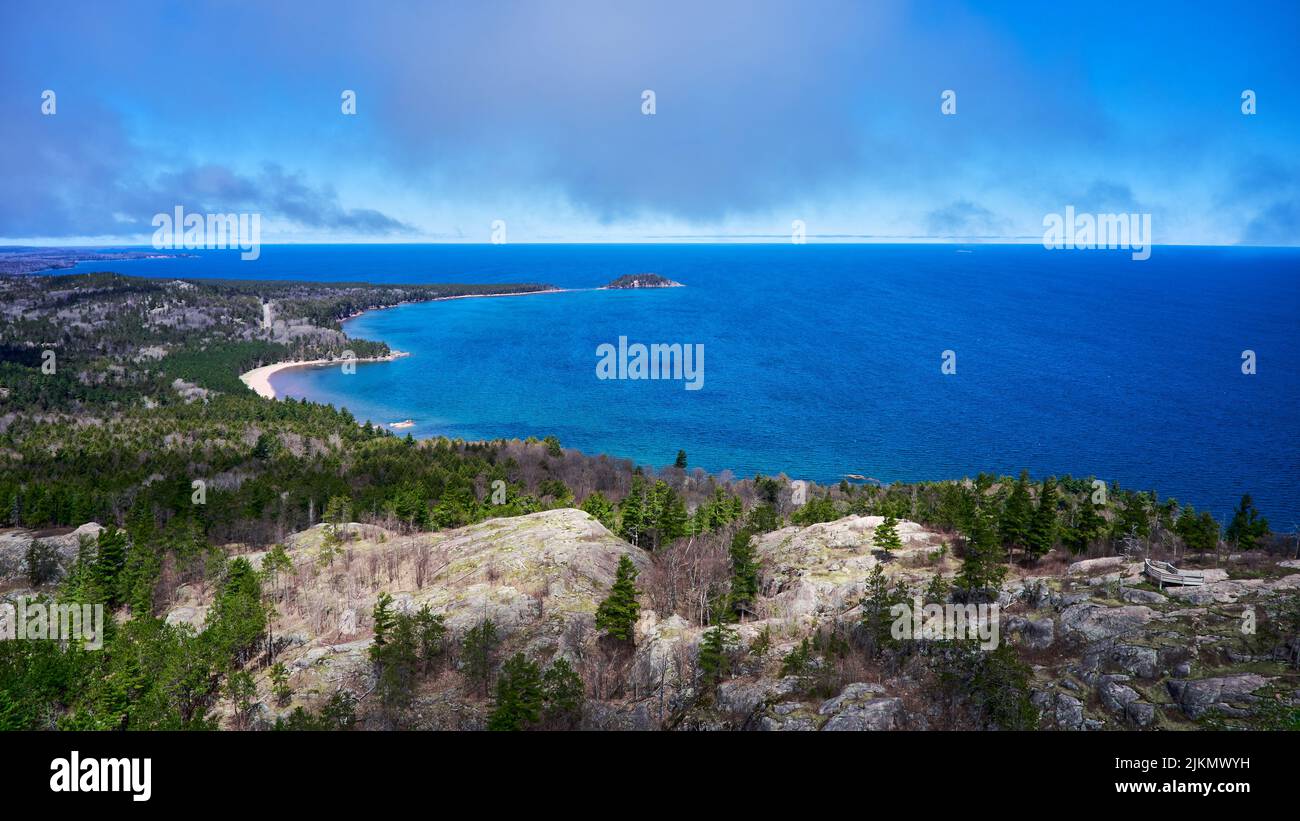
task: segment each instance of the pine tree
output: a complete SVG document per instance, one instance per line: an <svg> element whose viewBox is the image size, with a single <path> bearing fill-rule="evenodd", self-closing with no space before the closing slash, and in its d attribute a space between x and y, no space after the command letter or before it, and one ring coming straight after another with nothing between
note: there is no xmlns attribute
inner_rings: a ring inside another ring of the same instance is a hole
<svg viewBox="0 0 1300 821"><path fill-rule="evenodd" d="M975 508L967 537L962 566L956 578L954 588L964 602L983 599L1001 585L1006 569L1001 563L1002 553L991 512L983 506Z"/></svg>
<svg viewBox="0 0 1300 821"><path fill-rule="evenodd" d="M1217 548L1220 533L1218 524L1209 512L1197 513L1190 504L1180 515L1175 524L1174 530L1183 541L1187 550L1203 553Z"/></svg>
<svg viewBox="0 0 1300 821"><path fill-rule="evenodd" d="M111 606L120 603L124 597L120 589L119 578L126 565L127 551L127 543L126 534L111 525L99 533L97 544L97 551L92 574L99 600Z"/></svg>
<svg viewBox="0 0 1300 821"><path fill-rule="evenodd" d="M616 577L609 595L598 605L594 622L597 628L616 640L624 642L632 642L634 637L634 627L641 614L635 584L638 572L628 555L624 554L620 559L616 572Z"/></svg>
<svg viewBox="0 0 1300 821"><path fill-rule="evenodd" d="M276 662L269 671L269 675L272 685L272 692L278 704L285 705L292 696L292 690L288 684L289 674L287 669L283 662Z"/></svg>
<svg viewBox="0 0 1300 821"><path fill-rule="evenodd" d="M470 681L481 686L483 693L486 697L493 667L494 654L499 643L499 638L494 622L490 619L485 619L477 625L466 632L461 645L461 660L463 672Z"/></svg>
<svg viewBox="0 0 1300 821"><path fill-rule="evenodd" d="M1105 529L1105 520L1098 512L1097 506L1092 503L1090 499L1085 498L1080 504L1075 523L1062 533L1062 542L1072 554L1077 555L1086 551L1091 543L1102 535Z"/></svg>
<svg viewBox="0 0 1300 821"><path fill-rule="evenodd" d="M734 629L719 617L710 629L703 634L700 643L697 662L705 688L710 691L714 690L729 673L731 664L730 654L739 642L738 635Z"/></svg>
<svg viewBox="0 0 1300 821"><path fill-rule="evenodd" d="M615 511L611 502L599 491L594 491L584 500L581 509L596 519L609 530L613 530L615 526Z"/></svg>
<svg viewBox="0 0 1300 821"><path fill-rule="evenodd" d="M426 673L434 669L442 658L446 637L446 628L444 616L440 614L433 614L429 604L424 604L414 616L416 638L421 666Z"/></svg>
<svg viewBox="0 0 1300 821"><path fill-rule="evenodd" d="M951 590L951 585L940 573L936 572L927 585L923 594L923 599L926 604L944 604L948 602Z"/></svg>
<svg viewBox="0 0 1300 821"><path fill-rule="evenodd" d="M895 605L906 602L907 595L896 588L891 590L881 564L877 563L868 574L863 598L860 605L862 626L871 641L872 651L877 655L887 648L895 644L891 631L893 619L891 608Z"/></svg>
<svg viewBox="0 0 1300 821"><path fill-rule="evenodd" d="M517 653L503 664L498 680L496 704L488 719L487 728L492 731L518 731L530 728L540 721L543 702L542 678L536 663L529 660L521 653Z"/></svg>
<svg viewBox="0 0 1300 821"><path fill-rule="evenodd" d="M372 657L378 648L382 648L386 642L387 636L393 628L395 619L392 609L392 596L386 592L381 591L372 610L373 630L374 638L372 646Z"/></svg>
<svg viewBox="0 0 1300 821"><path fill-rule="evenodd" d="M414 618L407 614L400 614L395 617L383 645L372 645L372 657L377 659L377 675L376 692L384 712L394 726L398 725L402 716L413 700L419 660Z"/></svg>
<svg viewBox="0 0 1300 821"><path fill-rule="evenodd" d="M999 524L1001 541L1009 548L1019 547L1025 549L1029 539L1030 524L1034 513L1028 489L1029 482L1028 471L1022 471L1004 506Z"/></svg>
<svg viewBox="0 0 1300 821"><path fill-rule="evenodd" d="M352 515L352 506L351 499L345 495L335 495L328 500L324 514L324 521L336 528L351 521Z"/></svg>
<svg viewBox="0 0 1300 821"><path fill-rule="evenodd" d="M640 546L640 538L647 525L647 503L645 483L644 478L638 474L633 476L629 492L620 503L619 510L619 535L635 546Z"/></svg>
<svg viewBox="0 0 1300 821"><path fill-rule="evenodd" d="M683 470L687 468L687 453L683 450L679 450L677 454L674 466L675 467Z"/></svg>
<svg viewBox="0 0 1300 821"><path fill-rule="evenodd" d="M574 729L580 722L582 717L584 690L582 679L565 658L561 657L554 660L543 675L542 684L544 702L543 719L549 727L564 729Z"/></svg>
<svg viewBox="0 0 1300 821"><path fill-rule="evenodd" d="M887 554L901 549L902 543L897 531L897 520L891 515L886 515L882 523L876 527L873 536L873 544L876 549L886 552Z"/></svg>
<svg viewBox="0 0 1300 821"><path fill-rule="evenodd" d="M688 516L682 496L670 487L664 484L664 491L660 498L660 503L658 507L655 527L656 533L655 545L656 549L688 534L687 533Z"/></svg>
<svg viewBox="0 0 1300 821"><path fill-rule="evenodd" d="M1027 545L1027 552L1031 558L1040 558L1048 553L1055 543L1056 533L1057 499L1055 478L1049 476L1044 482L1038 503L1030 523Z"/></svg>
<svg viewBox="0 0 1300 821"><path fill-rule="evenodd" d="M1224 534L1227 541L1235 544L1242 551L1254 549L1263 538L1269 535L1268 520L1260 516L1258 510L1254 507L1252 497L1247 494L1242 497Z"/></svg>
<svg viewBox="0 0 1300 821"><path fill-rule="evenodd" d="M731 563L731 580L729 598L730 609L735 613L742 616L750 611L758 595L759 579L759 565L753 544L753 535L750 531L741 529L733 538L729 551Z"/></svg>

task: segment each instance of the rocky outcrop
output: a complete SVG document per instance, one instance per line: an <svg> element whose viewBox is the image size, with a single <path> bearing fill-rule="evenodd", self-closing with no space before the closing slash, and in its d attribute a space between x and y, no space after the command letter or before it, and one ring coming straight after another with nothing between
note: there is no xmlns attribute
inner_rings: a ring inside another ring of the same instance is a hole
<svg viewBox="0 0 1300 821"><path fill-rule="evenodd" d="M376 687L370 655L372 609L379 592L391 593L396 610L410 612L425 606L442 615L453 638L490 617L502 638L497 659L521 651L543 665L561 655L583 670L589 699L582 726L591 729L710 729L796 731L869 731L944 726L950 715L927 703L926 677L913 669L885 679L871 666L828 667L820 656L802 676L781 676L781 659L812 631L836 623L852 637L866 577L875 568L917 595L938 572L950 576L958 567L941 536L910 522L898 523L903 546L886 556L872 546L881 518L858 516L763 534L755 542L761 564L760 593L753 617L733 627L738 638L731 675L711 691L702 689L697 658L706 626L644 606L630 645L612 645L594 629L595 608L611 587L618 560L625 553L645 575L652 571L650 555L622 541L581 510L555 510L432 534L404 535L370 525L344 525L342 550L327 552L324 527L311 528L286 540L294 568L284 576L275 629L294 695L288 704L269 708L268 721L298 705L313 707L341 688L363 697ZM1032 664L1031 701L1044 727L1071 730L1189 726L1210 711L1245 717L1268 679L1252 672L1192 680L1195 667L1269 661L1242 653L1238 623L1209 606L1187 607L1186 593L1157 592L1131 578L1132 562L1088 560L1057 576L1013 577L999 594L1000 637ZM469 693L454 667L419 692L411 709L414 727L481 729L492 706L481 689ZM1299 576L1265 572L1249 579L1218 578L1206 585L1213 597L1226 590L1250 603L1287 593ZM181 587L165 618L201 629L212 591ZM762 655L748 651L762 632L768 647ZM259 671L258 685L269 705L269 680ZM243 553L257 567L265 554ZM824 697L832 681L839 693Z"/></svg>
<svg viewBox="0 0 1300 821"><path fill-rule="evenodd" d="M1155 713L1154 706L1144 701L1136 690L1124 683L1130 680L1127 675L1107 675L1102 678L1098 688L1098 693L1101 701L1109 709L1122 715L1135 726L1144 727L1152 723Z"/></svg>
<svg viewBox="0 0 1300 821"><path fill-rule="evenodd" d="M1113 638L1138 631L1156 616L1156 612L1148 607L1139 605L1119 607L1110 607L1103 604L1089 602L1069 606L1061 613L1060 620L1063 631L1089 641Z"/></svg>
<svg viewBox="0 0 1300 821"><path fill-rule="evenodd" d="M94 542L103 528L100 524L91 522L74 529L62 528L45 532L17 529L0 530L0 585L26 585L29 579L28 554L34 542L49 549L56 563L51 581L56 581L63 576L76 560L83 541Z"/></svg>
<svg viewBox="0 0 1300 821"><path fill-rule="evenodd" d="M1171 679L1167 685L1170 694L1189 718L1197 719L1208 712L1215 710L1231 715L1242 715L1248 712L1246 708L1258 700L1254 693L1268 684L1270 679L1257 674L1248 673L1243 674L1196 680Z"/></svg>
<svg viewBox="0 0 1300 821"><path fill-rule="evenodd" d="M818 709L818 715L828 717L821 729L825 731L865 731L892 730L898 728L902 710L901 698L880 697L886 691L882 685L859 683L849 685L837 696L823 703Z"/></svg>

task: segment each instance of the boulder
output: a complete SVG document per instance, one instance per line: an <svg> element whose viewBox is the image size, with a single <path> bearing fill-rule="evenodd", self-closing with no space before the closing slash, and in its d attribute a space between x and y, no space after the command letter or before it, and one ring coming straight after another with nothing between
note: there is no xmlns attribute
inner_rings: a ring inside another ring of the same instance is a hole
<svg viewBox="0 0 1300 821"><path fill-rule="evenodd" d="M1138 605L1111 607L1095 603L1081 603L1067 607L1062 613L1060 619L1063 631L1079 636L1088 641L1093 641L1112 638L1132 632L1144 626L1155 617L1156 612L1149 607Z"/></svg>
<svg viewBox="0 0 1300 821"><path fill-rule="evenodd" d="M856 683L849 685L837 696L824 702L817 711L819 715L830 717L822 727L823 731L861 731L898 729L903 704L899 698L877 698L884 690L883 686L875 684Z"/></svg>
<svg viewBox="0 0 1300 821"><path fill-rule="evenodd" d="M1122 567L1125 561L1123 557L1113 556L1078 561L1069 565L1066 570L1067 575L1089 575L1105 571L1117 571Z"/></svg>
<svg viewBox="0 0 1300 821"><path fill-rule="evenodd" d="M1100 699L1107 708L1122 714L1133 724L1140 727L1149 725L1154 718L1154 706L1143 701L1137 691L1123 683L1129 680L1129 676L1121 675L1102 676L1098 689Z"/></svg>
<svg viewBox="0 0 1300 821"><path fill-rule="evenodd" d="M1157 651L1150 647L1135 645L1121 644L1112 648L1107 661L1114 667L1127 674L1142 678L1149 679L1157 677L1160 671Z"/></svg>
<svg viewBox="0 0 1300 821"><path fill-rule="evenodd" d="M103 529L98 523L90 522L68 532L38 537L37 532L23 529L11 529L0 531L0 584L28 581L27 553L33 542L38 540L52 548L55 554L57 566L54 581L60 580L72 566L78 555L83 541L95 541Z"/></svg>
<svg viewBox="0 0 1300 821"><path fill-rule="evenodd" d="M1172 679L1167 682L1168 691L1188 717L1195 719L1214 709L1236 715L1244 713L1243 706L1251 704L1259 699L1252 693L1268 684L1270 679L1257 674L1248 673L1198 680Z"/></svg>
<svg viewBox="0 0 1300 821"><path fill-rule="evenodd" d="M1006 624L1006 631L1009 636L1017 638L1020 644L1031 650L1040 650L1048 648L1053 644L1055 637L1055 626L1052 618L1045 618L1036 620L1017 616L1009 619Z"/></svg>
<svg viewBox="0 0 1300 821"><path fill-rule="evenodd" d="M1086 730L1083 706L1080 700L1064 693L1057 693L1055 701L1055 719L1057 728L1064 730Z"/></svg>
<svg viewBox="0 0 1300 821"><path fill-rule="evenodd" d="M1124 601L1135 604L1160 604L1168 601L1168 597L1155 591L1126 587L1121 590L1121 597Z"/></svg>

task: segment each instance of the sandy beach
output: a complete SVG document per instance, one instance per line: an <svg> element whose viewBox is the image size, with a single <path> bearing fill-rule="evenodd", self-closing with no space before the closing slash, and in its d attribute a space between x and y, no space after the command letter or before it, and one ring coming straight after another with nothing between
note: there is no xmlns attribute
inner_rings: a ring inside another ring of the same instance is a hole
<svg viewBox="0 0 1300 821"><path fill-rule="evenodd" d="M271 376L283 370L294 368L316 366L340 365L349 360L337 359L318 359L314 360L281 362L260 367L241 374L240 379L260 396L270 399L275 399L276 395L270 383ZM395 351L388 356L378 357L357 358L353 361L360 363L390 361L410 355L406 352Z"/></svg>
<svg viewBox="0 0 1300 821"><path fill-rule="evenodd" d="M260 396L269 399L275 399L276 395L270 383L270 379L275 373L292 368L342 364L343 360L318 359L314 360L281 362L260 367L241 374L240 379ZM543 290L515 292L495 294L471 294L436 298L432 300L420 300L420 302L433 302L457 299L510 297L567 292L574 289L551 288ZM395 351L386 357L358 358L355 362L384 362L407 356L409 352ZM269 320L271 305L264 305L264 321ZM374 310L385 310L403 305L416 303L404 302ZM360 316L366 312L362 311L345 318L344 323Z"/></svg>

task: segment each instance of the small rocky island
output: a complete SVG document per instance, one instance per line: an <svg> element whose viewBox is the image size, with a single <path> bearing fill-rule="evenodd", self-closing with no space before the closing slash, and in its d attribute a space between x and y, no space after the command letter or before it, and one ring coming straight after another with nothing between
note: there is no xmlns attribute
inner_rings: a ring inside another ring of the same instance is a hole
<svg viewBox="0 0 1300 821"><path fill-rule="evenodd" d="M654 273L623 274L604 287L604 289L626 289L683 287L683 284Z"/></svg>

